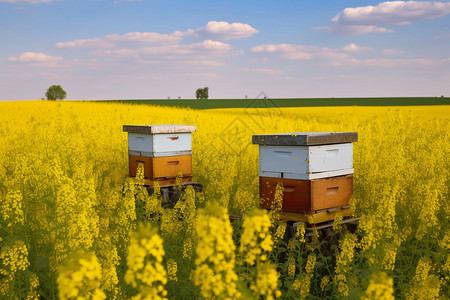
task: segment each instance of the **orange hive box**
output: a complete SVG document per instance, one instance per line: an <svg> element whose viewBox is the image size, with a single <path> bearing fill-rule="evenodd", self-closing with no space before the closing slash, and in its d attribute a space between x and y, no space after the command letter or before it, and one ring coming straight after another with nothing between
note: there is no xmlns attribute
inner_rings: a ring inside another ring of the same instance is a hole
<svg viewBox="0 0 450 300"><path fill-rule="evenodd" d="M353 192L353 175L344 176L312 180L303 180L268 177L260 177L260 196L264 201L261 206L263 209L271 209L275 194L276 188L278 183L282 183L284 188L283 193L282 212L307 213L313 213L317 211L334 207L345 206L349 204L349 200Z"/></svg>
<svg viewBox="0 0 450 300"><path fill-rule="evenodd" d="M163 178L167 178L176 177L179 172L181 172L183 176L192 176L192 155L167 156L163 157L149 157L141 156L129 155L129 168L130 176L135 177L139 163L142 163L144 167L144 177L150 179Z"/></svg>

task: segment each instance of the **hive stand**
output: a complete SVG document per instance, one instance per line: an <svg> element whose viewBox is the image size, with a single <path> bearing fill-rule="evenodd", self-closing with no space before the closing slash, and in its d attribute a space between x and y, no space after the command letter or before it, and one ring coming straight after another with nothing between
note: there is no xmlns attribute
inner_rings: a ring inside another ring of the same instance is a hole
<svg viewBox="0 0 450 300"><path fill-rule="evenodd" d="M357 132L296 132L291 133L260 135L253 135L251 143L259 145L259 165L261 209L273 209L277 184L283 184L282 205L280 219L287 223L287 235L293 235L299 225L304 224L306 229L306 234L312 236L314 228L328 235L337 214L341 214L343 218L341 224L351 231L355 230L360 218L353 217L354 212L348 203L353 192L353 142L357 141Z"/></svg>
<svg viewBox="0 0 450 300"><path fill-rule="evenodd" d="M196 132L196 127L188 125L123 125L123 131L128 133L129 177L136 177L138 165L141 164L144 166L144 183L150 196L154 191L154 183L158 181L164 204L172 203L173 205L178 200L183 190L191 185L197 193L203 191L203 184L192 181L192 132ZM181 189L176 188L175 183L177 175L181 172L182 175L181 180Z"/></svg>

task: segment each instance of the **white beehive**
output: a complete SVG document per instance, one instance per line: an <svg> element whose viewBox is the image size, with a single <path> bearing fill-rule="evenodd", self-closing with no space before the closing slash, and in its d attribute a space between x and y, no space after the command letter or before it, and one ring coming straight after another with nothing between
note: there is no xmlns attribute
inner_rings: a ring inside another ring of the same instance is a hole
<svg viewBox="0 0 450 300"><path fill-rule="evenodd" d="M357 132L314 132L312 133L296 133L265 135L253 135L253 144L259 144L259 177L275 177L291 179L309 180L353 174L353 142L357 141Z"/></svg>
<svg viewBox="0 0 450 300"><path fill-rule="evenodd" d="M196 127L187 125L148 125L140 126L124 125L122 129L128 133L128 154L130 155L152 157L160 157L184 155L188 155L192 154L192 140L191 133L196 131Z"/></svg>

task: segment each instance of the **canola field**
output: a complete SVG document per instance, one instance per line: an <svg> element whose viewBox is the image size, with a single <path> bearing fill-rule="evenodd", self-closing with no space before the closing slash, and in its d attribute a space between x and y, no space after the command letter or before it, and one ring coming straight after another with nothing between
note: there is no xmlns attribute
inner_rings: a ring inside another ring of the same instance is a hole
<svg viewBox="0 0 450 300"><path fill-rule="evenodd" d="M341 299L447 299L450 294L450 203L449 196L450 106L382 107L254 108L198 110L126 104L34 101L0 103L0 299ZM293 239L283 240L284 224L278 221L277 214L259 210L258 171L258 146L251 144L251 134L298 132L311 131L357 131L360 139L354 145L354 192L352 203L361 219L357 232L349 233L336 222L329 242L320 239L306 240L304 228L300 228ZM204 192L200 193L188 188L174 207L162 207L159 193L148 196L142 178L128 179L127 135L121 128L126 125L174 124L197 125L197 131L193 135L193 169L195 180L204 184ZM229 214L243 214L243 219L229 223Z"/></svg>

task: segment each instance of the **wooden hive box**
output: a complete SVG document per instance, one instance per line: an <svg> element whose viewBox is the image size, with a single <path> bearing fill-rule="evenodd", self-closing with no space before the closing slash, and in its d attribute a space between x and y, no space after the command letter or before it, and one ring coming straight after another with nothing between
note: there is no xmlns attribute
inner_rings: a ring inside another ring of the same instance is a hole
<svg viewBox="0 0 450 300"><path fill-rule="evenodd" d="M182 125L124 125L123 130L128 133L129 174L133 177L136 176L137 168L140 162L144 165L144 177L148 179L175 178L180 171L184 177L188 176L192 176L192 142L191 133L196 131L196 126Z"/></svg>
<svg viewBox="0 0 450 300"><path fill-rule="evenodd" d="M333 177L324 179L306 180L266 177L260 177L260 196L263 200L261 207L265 209L272 209L273 201L275 196L277 184L282 183L284 188L283 193L282 212L306 213L309 214L325 209L336 207L349 205L349 200L353 192L353 175L347 175L345 176Z"/></svg>
<svg viewBox="0 0 450 300"><path fill-rule="evenodd" d="M196 131L196 126L182 125L143 125L139 126L133 125L124 125L123 130L128 133L128 151L129 155L152 157L172 156L183 155L192 155L192 140L191 133Z"/></svg>
<svg viewBox="0 0 450 300"><path fill-rule="evenodd" d="M353 142L357 142L357 132L299 132L285 134L253 135L252 143L259 145L259 160L260 196L263 200L261 207L267 209L272 209L277 184L281 183L284 187L282 211L286 212L310 214L321 210L348 205L353 191Z"/></svg>
<svg viewBox="0 0 450 300"><path fill-rule="evenodd" d="M144 177L149 179L164 178L169 178L176 177L179 172L181 172L183 176L192 176L192 155L181 155L173 156L157 157L153 157L139 156L129 155L129 166L130 176L135 177L137 172L138 165L142 163L144 167Z"/></svg>
<svg viewBox="0 0 450 300"><path fill-rule="evenodd" d="M259 176L264 177L273 177L293 179L308 180L353 174L353 142L357 141L357 132L314 132L312 133L295 133L264 135L254 135L252 142L259 145Z"/></svg>

